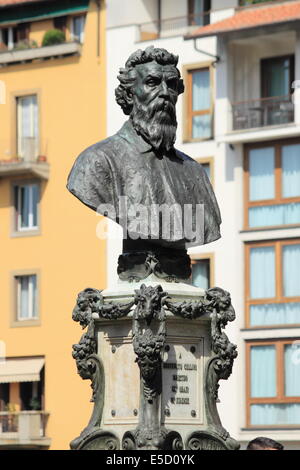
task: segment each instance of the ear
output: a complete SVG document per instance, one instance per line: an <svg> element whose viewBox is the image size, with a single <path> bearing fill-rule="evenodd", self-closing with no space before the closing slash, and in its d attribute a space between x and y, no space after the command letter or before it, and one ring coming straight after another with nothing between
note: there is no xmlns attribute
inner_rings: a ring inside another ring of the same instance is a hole
<svg viewBox="0 0 300 470"><path fill-rule="evenodd" d="M128 104L128 105L132 105L133 103L133 96L132 92L130 88L127 88L126 91L126 100Z"/></svg>
<svg viewBox="0 0 300 470"><path fill-rule="evenodd" d="M178 95L179 95L183 93L185 88L184 86L183 79L179 79L178 86Z"/></svg>

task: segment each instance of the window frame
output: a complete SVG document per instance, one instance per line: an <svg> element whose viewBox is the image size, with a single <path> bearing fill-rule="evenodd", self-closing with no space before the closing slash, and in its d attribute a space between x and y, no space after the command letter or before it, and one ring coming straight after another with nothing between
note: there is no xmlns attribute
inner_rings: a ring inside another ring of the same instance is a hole
<svg viewBox="0 0 300 470"><path fill-rule="evenodd" d="M183 142L199 142L212 140L214 137L214 92L213 94L214 86L214 74L213 61L206 62L193 64L183 66L182 71L184 82L186 86L186 90L184 98L183 115ZM210 107L205 110L196 111L192 111L192 74L199 70L203 70L205 69L209 69L210 93ZM192 138L192 121L194 116L204 115L208 114L211 116L211 127L210 125L211 134L209 137L199 138Z"/></svg>
<svg viewBox="0 0 300 470"><path fill-rule="evenodd" d="M288 245L293 245L300 244L300 238L292 238L290 239L271 240L255 242L249 242L245 243L245 317L246 329L288 328L295 327L299 327L300 323L294 324L254 325L256 326L251 325L250 320L250 305L271 304L276 304L300 302L300 296L287 297L283 295L283 257L282 255L283 251L282 247ZM274 247L275 259L275 296L272 298L263 298L251 299L250 294L250 252L251 248L268 247Z"/></svg>
<svg viewBox="0 0 300 470"><path fill-rule="evenodd" d="M212 157L196 157L195 160L202 165L203 164L208 164L210 169L210 179L209 177L212 186L214 189L215 184L215 180L214 163L214 157L210 156Z"/></svg>
<svg viewBox="0 0 300 470"><path fill-rule="evenodd" d="M258 340L252 340L246 341L246 427L250 429L253 428L280 428L285 429L300 428L300 423L296 424L286 425L282 424L270 425L265 424L263 425L251 424L251 405L256 404L277 404L300 403L300 397L285 397L284 392L285 383L284 376L284 351L285 345L288 345L300 340L300 338L294 338L292 339L284 339ZM251 398L251 360L250 356L251 352L251 348L256 346L275 346L276 362L276 397L267 397Z"/></svg>
<svg viewBox="0 0 300 470"><path fill-rule="evenodd" d="M253 207L264 206L273 206L281 204L287 204L295 202L300 202L300 194L299 196L284 198L282 195L282 153L281 148L287 145L291 145L300 144L300 138L291 138L293 139L288 139L251 144L246 144L244 148L244 230L251 231L255 231L276 228L281 227L279 228L299 227L300 223L292 224L251 227L249 225L249 209ZM274 166L274 184L275 196L273 199L269 199L250 201L250 174L249 170L250 156L250 151L253 150L268 147L274 147L275 151L274 152L275 157Z"/></svg>
<svg viewBox="0 0 300 470"><path fill-rule="evenodd" d="M11 302L13 308L11 310L10 327L25 327L38 326L41 324L40 301L40 269L25 269L23 270L17 270L11 272L12 297ZM33 276L34 274L36 277L36 317L25 319L20 319L18 309L19 311L19 301L18 297L19 293L18 280L17 278L24 276Z"/></svg>
<svg viewBox="0 0 300 470"><path fill-rule="evenodd" d="M37 155L32 162L36 162L39 155L42 155L41 148L42 136L43 138L42 131L41 106L42 99L41 89L28 89L26 90L16 90L11 93L11 127L11 147L13 156L18 156L18 98L22 98L28 96L36 95L37 99L37 114L38 126L37 149Z"/></svg>
<svg viewBox="0 0 300 470"><path fill-rule="evenodd" d="M204 253L200 254L194 253L189 253L189 254L191 261L191 265L195 264L200 260L209 260L209 285L208 289L214 286L215 278L215 264L214 253L210 252L211 253ZM192 273L191 275L191 282L192 280Z"/></svg>
<svg viewBox="0 0 300 470"><path fill-rule="evenodd" d="M261 94L261 98L267 98L271 97L267 93L267 73L266 68L268 63L273 62L273 63L289 59L289 87L290 89L288 94L290 95L292 92L291 86L293 81L295 80L295 54L289 54L289 55L269 57L260 59L260 72ZM287 95L282 95L285 96Z"/></svg>
<svg viewBox="0 0 300 470"><path fill-rule="evenodd" d="M195 20L195 15L194 10L195 12L195 0L188 0L188 24L191 26L196 26L201 27L201 25L200 24L199 26ZM202 17L203 17L203 26L210 24L211 0L204 0L203 5ZM208 5L209 3L209 8L206 10L205 8L207 3Z"/></svg>
<svg viewBox="0 0 300 470"><path fill-rule="evenodd" d="M37 179L31 179L14 179L11 183L11 206L12 210L11 217L11 237L21 237L36 236L41 234L41 196L43 187L41 181ZM17 217L18 217L16 209L15 200L15 189L17 186L34 185L34 184L38 185L38 189L37 214L37 224L36 228L20 229L18 227Z"/></svg>
<svg viewBox="0 0 300 470"><path fill-rule="evenodd" d="M77 41L81 44L84 44L85 36L85 31L86 19L86 14L84 14L80 13L82 14L73 15L71 16L70 21L70 37L71 41ZM74 29L74 20L79 18L83 18L83 28L80 35L80 37L78 40L75 36Z"/></svg>

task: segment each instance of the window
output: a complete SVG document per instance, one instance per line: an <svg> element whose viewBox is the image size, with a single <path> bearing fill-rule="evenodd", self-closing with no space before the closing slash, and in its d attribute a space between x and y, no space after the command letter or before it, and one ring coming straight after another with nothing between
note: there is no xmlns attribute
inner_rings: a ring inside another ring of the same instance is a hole
<svg viewBox="0 0 300 470"><path fill-rule="evenodd" d="M260 106L252 108L253 112L258 113L258 117L261 125L276 125L295 121L294 120L294 106L290 96L292 89L292 84L294 80L294 56L287 56L283 57L278 57L261 60L261 97Z"/></svg>
<svg viewBox="0 0 300 470"><path fill-rule="evenodd" d="M45 359L41 357L24 357L22 358L7 358L4 366L0 369L0 411L5 412L15 412L27 410L37 411L44 409L44 383L45 369L44 367ZM3 413L3 418L6 419L6 423L2 421L1 425L6 424L6 432L9 432L9 417ZM6 383L1 383L3 380Z"/></svg>
<svg viewBox="0 0 300 470"><path fill-rule="evenodd" d="M300 426L300 363L299 359L300 347L300 341L284 340L273 340L275 341L255 342L247 343L247 426L282 426Z"/></svg>
<svg viewBox="0 0 300 470"><path fill-rule="evenodd" d="M261 60L261 98L274 97L278 97L288 95L291 93L291 86L294 79L294 56L288 56L284 57L277 57L265 59Z"/></svg>
<svg viewBox="0 0 300 470"><path fill-rule="evenodd" d="M187 71L187 84L186 107L187 117L183 118L186 124L185 133L186 134L184 140L195 140L208 139L212 137L212 108L211 85L211 71L210 67L204 67L202 68L193 69Z"/></svg>
<svg viewBox="0 0 300 470"><path fill-rule="evenodd" d="M66 31L67 21L67 16L62 16L54 18L53 22L55 30L56 29L58 29L64 32Z"/></svg>
<svg viewBox="0 0 300 470"><path fill-rule="evenodd" d="M196 255L190 254L192 262L192 285L196 287L200 287L206 290L211 287L212 287L213 283L213 254L208 254L200 258Z"/></svg>
<svg viewBox="0 0 300 470"><path fill-rule="evenodd" d="M296 240L285 240L255 243L246 245L246 326L250 327L300 324L300 278L299 274L300 258L300 239Z"/></svg>
<svg viewBox="0 0 300 470"><path fill-rule="evenodd" d="M210 180L211 184L214 185L214 161L213 157L202 157L200 158L196 158L196 161L201 164L205 171L207 175Z"/></svg>
<svg viewBox="0 0 300 470"><path fill-rule="evenodd" d="M15 276L16 285L17 301L17 320L20 321L33 320L37 319L38 315L37 310L37 277L36 273L31 275L21 275Z"/></svg>
<svg viewBox="0 0 300 470"><path fill-rule="evenodd" d="M8 403L9 403L9 384L7 383L0 383L0 411L6 411Z"/></svg>
<svg viewBox="0 0 300 470"><path fill-rule="evenodd" d="M202 26L206 25L210 23L210 16L209 12L211 8L211 1L209 0L188 0L189 25L193 25Z"/></svg>
<svg viewBox="0 0 300 470"><path fill-rule="evenodd" d="M29 23L22 23L14 27L0 28L0 49L6 49L10 50L15 48L19 42L23 42L29 39Z"/></svg>
<svg viewBox="0 0 300 470"><path fill-rule="evenodd" d="M204 168L205 172L210 180L211 177L211 173L210 164L208 163L202 163L202 167Z"/></svg>
<svg viewBox="0 0 300 470"><path fill-rule="evenodd" d="M71 35L72 39L78 41L81 43L85 42L84 41L84 31L85 21L85 17L86 16L82 15L80 16L76 16L72 18L71 27Z"/></svg>
<svg viewBox="0 0 300 470"><path fill-rule="evenodd" d="M38 211L39 195L40 189L38 183L32 184L22 184L14 186L14 196L15 218L15 230L20 232L24 232L38 229Z"/></svg>
<svg viewBox="0 0 300 470"><path fill-rule="evenodd" d="M17 98L17 150L18 156L22 157L26 161L34 161L38 154L38 112L37 95L28 95Z"/></svg>
<svg viewBox="0 0 300 470"><path fill-rule="evenodd" d="M295 140L293 142L289 141L280 142L275 144L264 144L246 148L245 165L245 201L246 199L245 224L246 228L252 228L267 227L283 225L291 225L300 223L300 142Z"/></svg>

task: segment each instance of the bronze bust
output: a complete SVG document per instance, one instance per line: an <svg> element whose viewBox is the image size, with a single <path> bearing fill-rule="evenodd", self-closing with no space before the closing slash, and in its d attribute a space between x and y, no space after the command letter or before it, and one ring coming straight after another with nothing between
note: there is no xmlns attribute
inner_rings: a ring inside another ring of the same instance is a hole
<svg viewBox="0 0 300 470"><path fill-rule="evenodd" d="M143 51L139 49L129 57L118 77L120 83L115 92L117 102L129 119L116 134L87 148L78 157L69 175L67 187L79 200L94 210L113 219L123 227L124 240L123 253L135 253L164 252L168 258L174 257L170 249L176 250L178 260L181 256L186 259L186 247L209 243L220 238L220 228L221 220L219 208L210 182L203 167L197 162L185 154L174 148L177 126L175 105L178 97L185 89L177 67L178 57L164 49L151 47ZM173 218L168 225L168 230L164 230L161 207L171 211ZM189 230L177 230L185 225L189 225ZM181 275L187 278L187 272Z"/></svg>

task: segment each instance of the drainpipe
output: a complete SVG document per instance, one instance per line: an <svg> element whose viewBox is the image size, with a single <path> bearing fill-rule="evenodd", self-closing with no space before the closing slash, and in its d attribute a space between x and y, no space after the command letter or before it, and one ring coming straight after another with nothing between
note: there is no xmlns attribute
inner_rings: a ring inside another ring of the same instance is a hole
<svg viewBox="0 0 300 470"><path fill-rule="evenodd" d="M158 38L160 38L161 30L161 0L158 0L158 7L157 5L158 11Z"/></svg>
<svg viewBox="0 0 300 470"><path fill-rule="evenodd" d="M101 0L96 0L97 10L97 57L101 56L100 55L100 16L101 4Z"/></svg>
<svg viewBox="0 0 300 470"><path fill-rule="evenodd" d="M194 48L196 51L202 53L211 57L215 59L216 60L212 63L213 67L221 60L219 56L208 53L208 52L201 49L197 48L197 43L196 45L197 38L194 38L193 40Z"/></svg>

